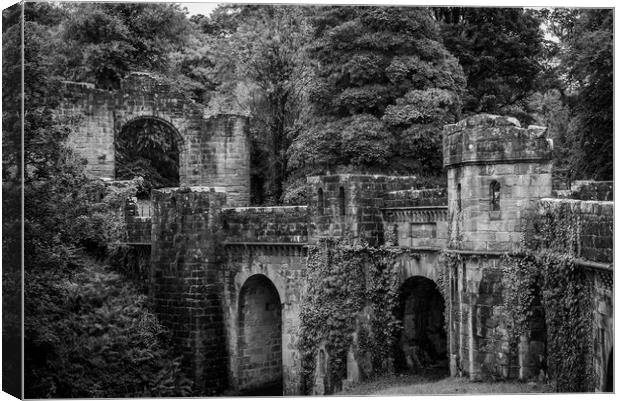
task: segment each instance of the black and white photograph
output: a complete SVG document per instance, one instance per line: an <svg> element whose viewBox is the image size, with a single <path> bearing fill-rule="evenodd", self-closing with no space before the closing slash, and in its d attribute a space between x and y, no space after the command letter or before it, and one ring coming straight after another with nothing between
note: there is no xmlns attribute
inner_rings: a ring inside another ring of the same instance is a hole
<svg viewBox="0 0 620 401"><path fill-rule="evenodd" d="M200 398L350 396L438 396L581 393L583 397L609 398L614 391L614 4L544 5L374 3L247 3L92 1L24 1L2 4L2 388L4 399Z"/></svg>

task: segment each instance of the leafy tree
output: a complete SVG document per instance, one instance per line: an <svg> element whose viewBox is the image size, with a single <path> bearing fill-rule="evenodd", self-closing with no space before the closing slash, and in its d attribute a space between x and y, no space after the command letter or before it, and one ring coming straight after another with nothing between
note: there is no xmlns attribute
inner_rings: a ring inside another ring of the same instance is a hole
<svg viewBox="0 0 620 401"><path fill-rule="evenodd" d="M560 148L555 161L555 166L567 170L570 177L574 179L612 179L613 171L613 55L613 14L611 10L563 9L542 9L540 15L554 40L547 42L547 67L541 77L541 90L551 90L541 98L554 101L556 110L560 101L564 110L555 116L537 109L537 115L549 117L542 124L550 127L550 131L562 134L556 137L556 149ZM539 102L534 98L534 105ZM555 94L549 97L549 93Z"/></svg>
<svg viewBox="0 0 620 401"><path fill-rule="evenodd" d="M570 134L574 139L572 167L578 178L592 178L602 180L613 180L613 9L592 9L590 10L581 10L574 23L573 32L565 38L567 49L563 56L563 62L567 69L570 82L574 84L577 92L574 110L575 116L571 123Z"/></svg>
<svg viewBox="0 0 620 401"><path fill-rule="evenodd" d="M349 170L437 175L441 168L440 132L443 124L456 121L460 112L460 97L465 84L463 73L457 61L442 45L438 30L429 9L394 7L326 7L318 10L311 20L314 30L314 40L309 53L319 67L308 94L313 113L304 124L306 128L297 136L290 152L290 167L294 174L300 175Z"/></svg>
<svg viewBox="0 0 620 401"><path fill-rule="evenodd" d="M276 203L281 201L287 173L288 158L287 154L301 111L303 91L308 82L309 70L303 50L309 39L309 28L304 17L307 10L299 7L273 6L227 6L216 9L211 19L202 22L203 29L217 37L220 56L216 71L220 78L219 95L229 110L231 106L244 114L250 115L252 119L252 141L253 149L252 168L254 172L254 180L263 184L263 188L254 187L254 201Z"/></svg>
<svg viewBox="0 0 620 401"><path fill-rule="evenodd" d="M537 77L541 70L540 57L543 51L540 21L535 11L516 8L473 8L446 7L433 9L435 16L440 23L443 41L446 47L459 61L466 75L468 86L463 99L463 112L467 114L485 112L504 114L509 107L515 112L515 106L523 108L528 98L536 89Z"/></svg>
<svg viewBox="0 0 620 401"><path fill-rule="evenodd" d="M22 5L18 3L3 10L2 56L2 208L2 345L4 354L2 360L2 390L18 398L22 396L22 386L21 373L23 369L21 358L22 277L21 272L22 238L22 199L21 195L22 179L21 123L23 118L21 107L22 95L21 79L15 79L21 75Z"/></svg>
<svg viewBox="0 0 620 401"><path fill-rule="evenodd" d="M23 184L24 198L23 228L24 232L24 358L25 396L31 398L57 397L154 396L188 395L191 384L180 370L178 360L174 360L166 333L146 307L144 297L85 253L101 254L115 247L123 233L122 221L118 212L127 193L107 189L102 181L90 179L85 175L82 162L64 144L70 130L52 111L58 102L58 79L50 72L56 55L48 51L50 33L57 27L46 10L55 10L53 5L42 3L23 3L25 22L14 8L3 12L3 29L3 83L8 83L3 94L3 139L9 138L11 145L3 160L3 193L11 195L2 202L14 202ZM13 273L19 272L21 257L12 258L3 271L3 286L13 286L5 295L19 295L20 281ZM19 247L19 240L6 238L22 226L14 222L21 217L18 211L13 219L3 219L3 261L10 247ZM20 332L18 320L3 326L3 343L20 350ZM23 120L24 166L19 165L18 146ZM13 304L5 303L12 315L19 311ZM21 115L20 97L23 93L25 113ZM20 63L24 69L23 88L21 82ZM23 39L23 59L20 48Z"/></svg>
<svg viewBox="0 0 620 401"><path fill-rule="evenodd" d="M177 4L133 3L86 3L65 5L69 17L63 24L59 49L63 58L59 63L61 67L59 73L67 79L79 81L92 82L103 88L116 88L124 75L133 70L143 70L163 72L169 68L169 54L184 44L188 34L189 24L184 13Z"/></svg>

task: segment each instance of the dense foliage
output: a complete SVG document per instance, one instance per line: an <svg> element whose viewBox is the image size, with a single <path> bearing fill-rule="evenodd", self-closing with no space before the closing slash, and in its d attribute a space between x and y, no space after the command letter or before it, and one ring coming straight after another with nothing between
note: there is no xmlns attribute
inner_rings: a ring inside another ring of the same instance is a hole
<svg viewBox="0 0 620 401"><path fill-rule="evenodd" d="M445 46L458 60L464 71L467 81L467 86L463 100L463 112L467 114L485 112L496 114L510 113L522 109L526 100L536 89L538 75L541 71L540 58L542 51L542 32L540 21L535 11L516 8L469 8L447 7L434 9L434 13L440 22L441 33ZM514 116L522 118L523 114Z"/></svg>
<svg viewBox="0 0 620 401"><path fill-rule="evenodd" d="M346 169L375 172L418 173L437 176L441 168L440 156L441 128L444 124L454 122L459 118L461 101L460 97L465 85L465 79L459 63L442 45L438 30L429 10L415 8L325 7L310 18L314 29L313 42L309 47L310 58L319 64L308 94L312 110L304 129L296 138L289 152L291 170L300 175L340 171Z"/></svg>
<svg viewBox="0 0 620 401"><path fill-rule="evenodd" d="M15 168L19 157L20 120L23 116L24 165L23 174L24 214L16 213L12 219L4 219L3 254L8 255L20 236L12 238L6 235L21 229L20 218L24 231L24 358L25 396L31 398L58 397L99 397L188 395L191 385L179 368L179 361L173 359L166 332L149 312L144 299L132 286L93 259L111 254L123 236L123 222L119 212L124 200L136 188L115 189L85 175L82 162L64 143L71 126L53 113L58 101L58 81L51 72L53 55L46 52L54 21L46 11L56 11L55 6L44 3L25 3L24 50L23 60L25 116L19 114L20 84L20 60L20 13L11 8L3 14L5 25L3 71L3 81L8 83L3 94L3 139L8 138L3 166L3 189L11 202L20 195L20 171ZM3 271L3 286L15 286L5 293L15 294L21 280L10 275L20 270L16 257ZM3 328L5 345L19 340L18 321Z"/></svg>
<svg viewBox="0 0 620 401"><path fill-rule="evenodd" d="M103 88L117 88L124 75L131 71L143 70L167 72L170 66L170 54L184 44L189 24L184 14L177 4L137 3L84 3L63 6L66 14L60 33L59 56L56 60L58 71L65 79L92 82Z"/></svg>
<svg viewBox="0 0 620 401"><path fill-rule="evenodd" d="M547 343L546 355L550 377L555 383L555 389L560 392L585 391L593 391L592 338L592 326L593 322L591 285L585 270L577 264L572 256L551 251L545 251L519 256L505 257L503 261L504 267L505 308L514 325L511 335L514 349L519 336L529 337L529 329L535 308L540 304L544 312Z"/></svg>
<svg viewBox="0 0 620 401"><path fill-rule="evenodd" d="M140 176L144 183L140 188L139 195L149 196L151 188L174 187L179 186L179 152L176 135L178 135L168 124L156 119L148 118L133 121L125 125L115 138L115 169L116 179L123 180L130 180Z"/></svg>
<svg viewBox="0 0 620 401"><path fill-rule="evenodd" d="M118 211L131 188L115 189L86 176L82 160L65 145L72 123L56 116L60 80L86 81L105 89L116 89L127 72L142 70L160 74L205 107L205 114L238 113L252 117L252 195L254 203L305 203L304 183L306 174L349 172L405 173L431 177L441 176L441 127L473 112L511 113L524 122L546 125L554 142L554 162L573 178L613 179L613 9L560 9L542 10L466 8L361 7L219 6L210 16L188 16L179 5L139 3L26 3L3 11L3 345L8 352L19 350L21 231L24 227L26 380L27 397L84 397L186 395L191 387L171 355L167 335L147 309L143 296L93 257L128 256L117 248L124 229ZM309 263L311 290L304 302L302 345L306 373L312 368L317 348L323 341L332 357L332 376L340 379L355 325L361 323L356 352L376 368L386 359L395 322L389 312L395 297L392 253L384 249L356 249L336 244L331 247L311 249ZM514 263L515 322L520 326L533 288L545 312L550 341L549 358L559 389L585 389L587 345L577 341L588 328L585 279L570 258L540 252ZM118 178L144 177L144 193L153 187L178 185L178 151L170 128L155 120L136 122L117 134ZM539 246L558 253L573 249L572 221L566 221ZM21 187L26 202L21 216ZM4 373L20 370L5 364ZM571 333L562 343L560 334ZM19 382L4 375L6 382Z"/></svg>
<svg viewBox="0 0 620 401"><path fill-rule="evenodd" d="M305 392L310 394L314 384L318 350L323 347L328 356L329 365L325 372L330 387L329 392L338 389L346 374L347 353L351 350L360 366L360 375L367 376L392 369L390 357L393 343L399 324L393 313L398 301L399 280L396 271L395 257L399 252L386 248L373 248L366 245L350 246L344 243L325 239L316 247L310 248L307 265L308 293L303 297L300 315L301 322L299 346L302 356Z"/></svg>
<svg viewBox="0 0 620 401"><path fill-rule="evenodd" d="M44 48L51 73L65 79L92 82L103 88L114 88L129 71L144 70L160 74L207 108L206 114L237 113L251 116L252 158L252 202L258 204L303 203L305 175L329 172L373 172L441 176L441 126L459 119L462 114L488 112L516 116L524 125L533 123L549 127L549 136L553 139L556 170L572 178L611 179L612 162L612 10L491 8L315 7L236 5L221 5L209 15L187 16L180 6L172 4L59 4L28 12L47 27ZM142 166L134 171L149 176L149 168Z"/></svg>

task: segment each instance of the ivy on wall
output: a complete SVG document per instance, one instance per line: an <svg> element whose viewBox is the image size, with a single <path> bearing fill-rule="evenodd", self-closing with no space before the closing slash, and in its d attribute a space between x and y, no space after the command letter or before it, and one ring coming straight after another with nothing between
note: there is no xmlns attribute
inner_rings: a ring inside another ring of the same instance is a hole
<svg viewBox="0 0 620 401"><path fill-rule="evenodd" d="M585 270L576 264L573 256L547 250L536 252L528 252L522 255L511 255L503 258L504 272L504 300L509 317L513 324L509 331L510 342L516 345L519 336L527 336L534 307L540 302L544 310L547 335L547 359L550 377L555 381L556 390L560 392L593 391L592 337L593 311L591 288Z"/></svg>
<svg viewBox="0 0 620 401"><path fill-rule="evenodd" d="M375 248L364 245L348 245L335 239L322 239L318 245L309 249L307 266L308 276L307 291L302 301L300 314L301 322L299 347L302 354L302 363L306 393L310 393L313 388L317 354L320 347L324 346L329 358L328 374L331 391L335 391L346 376L347 353L353 346L362 374L369 374L373 370L391 370L391 354L395 333L400 323L392 313L398 302L399 277L396 265L396 256L404 251L385 247Z"/></svg>

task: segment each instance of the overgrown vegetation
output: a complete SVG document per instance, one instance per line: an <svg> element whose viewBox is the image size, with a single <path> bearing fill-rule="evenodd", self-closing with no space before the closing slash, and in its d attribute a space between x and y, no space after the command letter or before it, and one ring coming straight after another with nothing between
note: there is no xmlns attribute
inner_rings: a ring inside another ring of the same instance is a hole
<svg viewBox="0 0 620 401"><path fill-rule="evenodd" d="M232 5L218 7L211 15L189 17L178 4L44 3L29 2L3 11L3 306L3 342L8 353L19 348L21 231L24 227L26 359L27 397L85 397L185 395L190 387L171 355L167 335L149 312L141 295L106 268L91 266L91 257L125 256L117 247L124 228L117 212L126 193L85 176L82 161L65 145L72 125L56 116L60 80L86 81L105 89L115 89L130 71L158 73L212 113L238 112L252 117L252 198L255 203L305 203L304 175L352 171L415 174L433 178L441 175L440 127L473 112L511 113L526 123L546 125L553 140L555 164L574 178L612 179L613 161L613 9L554 9L543 10L462 8L320 7ZM304 302L302 346L306 373L311 372L318 345L324 341L333 360L331 376L340 379L353 332L358 329L357 353L377 370L387 359L395 323L390 312L395 300L394 250L325 245L310 251L309 271L312 290ZM510 260L515 327L526 325L528 305L538 299L545 309L549 340L549 361L559 389L586 389L588 345L576 341L588 328L585 278L570 256L557 255L575 246L571 221L566 220L559 231L544 219L564 219L560 214L541 219L543 237L534 248L538 253ZM141 190L178 184L178 152L166 126L150 124L118 137L121 178L143 177L147 183ZM24 216L21 212L21 187L25 192ZM439 280L446 299L446 282ZM4 373L19 370L5 365ZM22 97L27 114L21 112Z"/></svg>
<svg viewBox="0 0 620 401"><path fill-rule="evenodd" d="M221 5L209 15L187 15L181 6L173 4L79 4L29 5L25 18L39 21L47 40L42 45L49 74L65 79L91 82L102 88L115 88L130 71L148 71L158 74L208 108L208 113L233 112L251 116L253 200L257 204L304 203L303 180L307 174L359 171L437 176L441 174L441 126L473 113L488 112L516 116L525 125L533 123L549 127L554 142L556 166L573 179L612 179L612 86L613 10L570 9L375 7L328 6L324 7L238 5Z"/></svg>
<svg viewBox="0 0 620 401"><path fill-rule="evenodd" d="M120 212L124 200L135 188L116 188L86 176L82 162L64 142L70 133L70 125L53 113L58 101L58 81L51 72L50 57L46 52L50 28L58 15L56 6L45 3L25 3L24 58L21 58L21 3L3 12L3 87L3 190L13 215L3 219L3 255L13 255L3 259L3 286L20 287L21 255L14 255L19 248L19 230L24 229L24 358L25 398L44 398L190 395L192 384L181 371L179 359L174 359L167 333L148 309L144 297L122 277L109 271L106 265L96 260L105 258L116 249L124 234L124 224ZM20 344L19 319L2 326L4 345ZM20 167L21 119L23 117L24 167ZM24 214L17 208L22 184L24 193ZM19 100L23 93L27 113L21 116ZM13 304L5 303L10 314L20 310ZM24 71L24 87L20 86L22 60ZM18 296L20 291L10 290L4 294ZM21 381L6 376L18 386Z"/></svg>
<svg viewBox="0 0 620 401"><path fill-rule="evenodd" d="M528 336L531 322L535 309L540 305L544 313L547 342L547 359L550 377L555 381L556 390L564 392L569 391L593 391L593 372L591 335L593 322L592 287L585 269L577 264L579 217L570 211L570 205L553 206L542 204L541 210L532 223L536 236L531 236L526 246L528 251L521 255L514 255L504 258L504 279L506 309L513 323L512 336L513 347L521 335Z"/></svg>
<svg viewBox="0 0 620 401"><path fill-rule="evenodd" d="M585 270L575 263L574 257L550 251L531 253L520 256L504 257L504 285L506 310L514 324L510 333L512 346L514 350L520 336L528 337L534 310L540 304L544 312L547 342L547 360L550 378L555 382L555 390L560 392L593 391L592 351L591 336L593 320L591 287Z"/></svg>
<svg viewBox="0 0 620 401"><path fill-rule="evenodd" d="M324 347L329 359L327 374L332 387L330 391L338 389L346 374L346 363L349 350L353 351L359 364L362 376L393 369L391 363L392 344L399 323L392 313L398 302L399 279L396 269L395 258L400 251L387 248L373 248L366 245L351 246L336 240L325 239L317 246L309 249L307 268L308 293L303 297L300 315L301 321L299 346L302 356L305 391L309 394L313 387L319 347Z"/></svg>

